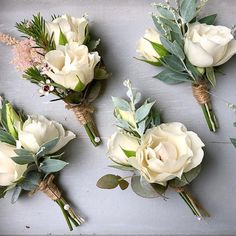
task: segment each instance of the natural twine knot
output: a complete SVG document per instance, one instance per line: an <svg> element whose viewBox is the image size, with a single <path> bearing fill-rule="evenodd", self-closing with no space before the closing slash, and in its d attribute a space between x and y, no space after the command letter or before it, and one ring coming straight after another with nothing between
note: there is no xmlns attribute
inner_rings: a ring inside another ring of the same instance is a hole
<svg viewBox="0 0 236 236"><path fill-rule="evenodd" d="M71 104L67 104L66 107L68 109L73 110L77 118L80 122L82 125L86 125L87 123L92 122L92 117L91 115L94 111L93 107L87 103L83 103L78 105Z"/></svg>
<svg viewBox="0 0 236 236"><path fill-rule="evenodd" d="M61 193L57 186L53 183L54 177L55 176L51 174L42 181L40 183L38 189L39 190L43 192L51 199L55 201L61 198Z"/></svg>
<svg viewBox="0 0 236 236"><path fill-rule="evenodd" d="M208 92L209 88L208 90L207 82L203 80L201 80L196 84L192 85L192 91L193 95L197 101L200 105L206 104L210 100L210 96Z"/></svg>

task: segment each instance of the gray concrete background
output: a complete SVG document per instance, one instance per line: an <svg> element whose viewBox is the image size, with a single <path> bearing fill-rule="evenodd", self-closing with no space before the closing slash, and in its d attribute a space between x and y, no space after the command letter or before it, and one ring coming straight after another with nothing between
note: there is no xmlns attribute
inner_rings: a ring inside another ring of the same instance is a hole
<svg viewBox="0 0 236 236"><path fill-rule="evenodd" d="M60 185L67 197L87 220L83 226L69 233L63 217L56 204L48 199L43 194L38 193L31 198L23 197L13 206L10 202L10 196L0 201L0 234L14 235L19 234L25 235L44 234L62 235L67 234L177 234L187 234L216 235L236 234L236 183L236 151L229 142L229 137L236 137L236 129L232 125L236 118L236 114L230 111L220 99L213 98L214 108L220 122L220 131L216 134L210 133L207 128L200 109L192 97L190 85L184 84L169 86L151 78L154 74L158 73L158 69L133 59L136 54L135 49L137 41L143 34L146 28L153 25L149 13L154 10L149 0L76 0L27 1L23 0L0 0L0 31L16 36L20 36L14 28L14 23L30 16L40 11L45 17L55 14L67 13L80 17L84 12L88 13L94 33L102 39L103 55L108 68L113 74L112 79L108 82L103 96L95 102L97 123L105 144L97 148L92 146L73 114L65 109L62 101L47 105L48 97L40 98L37 91L37 87L21 79L19 74L9 62L11 58L10 48L0 45L0 92L5 94L7 98L29 113L42 114L59 121L78 134L78 138L69 145L66 151L66 157L70 164L60 175ZM181 121L190 129L198 133L206 144L204 163L202 173L194 182L191 187L192 192L211 214L211 218L204 221L197 221L179 197L173 192L166 193L170 200L155 199L149 200L138 197L129 189L123 192L118 189L109 191L97 189L95 185L99 177L107 173L120 173L107 167L110 163L106 156L106 139L115 129L113 123L111 95L123 96L125 92L122 85L122 81L127 78L131 79L134 85L142 90L144 95L157 100L165 121ZM220 97L236 103L235 91L236 87L235 57L223 67L226 75L217 74L217 88L211 91ZM218 13L218 23L230 27L235 23L236 0L211 0L207 6L205 12Z"/></svg>

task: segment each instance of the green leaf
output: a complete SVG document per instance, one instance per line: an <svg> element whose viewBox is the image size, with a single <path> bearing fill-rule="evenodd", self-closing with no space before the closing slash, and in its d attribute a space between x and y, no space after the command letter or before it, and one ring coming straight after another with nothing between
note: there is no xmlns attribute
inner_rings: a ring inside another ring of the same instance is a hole
<svg viewBox="0 0 236 236"><path fill-rule="evenodd" d="M31 171L27 173L23 182L22 182L18 185L23 189L27 191L31 191L35 189L37 186L38 188L40 181L41 183L42 177L41 173L40 173L36 171Z"/></svg>
<svg viewBox="0 0 236 236"><path fill-rule="evenodd" d="M97 48L100 43L101 40L99 39L95 40L91 40L89 41L87 47L88 45L89 52L93 51Z"/></svg>
<svg viewBox="0 0 236 236"><path fill-rule="evenodd" d="M103 189L112 189L116 188L119 184L119 180L122 178L120 176L111 174L108 174L100 178L97 182L96 186Z"/></svg>
<svg viewBox="0 0 236 236"><path fill-rule="evenodd" d="M0 130L0 141L3 142L13 145L16 145L15 139L7 132L3 130Z"/></svg>
<svg viewBox="0 0 236 236"><path fill-rule="evenodd" d="M183 36L180 34L173 31L170 32L171 36L171 40L172 42L176 41L180 46L182 48L183 48L184 44Z"/></svg>
<svg viewBox="0 0 236 236"><path fill-rule="evenodd" d="M31 163L35 162L35 160L34 156L30 155L26 155L28 156L18 156L12 157L12 160L16 163L20 165L30 164Z"/></svg>
<svg viewBox="0 0 236 236"><path fill-rule="evenodd" d="M166 48L165 50L165 46L164 48L161 44L154 42L153 42L146 38L143 38L148 41L152 44L152 46L159 56L162 57L166 56L168 54Z"/></svg>
<svg viewBox="0 0 236 236"><path fill-rule="evenodd" d="M185 58L185 55L182 49L179 44L175 41L173 43L166 39L165 37L161 36L161 39L160 37L163 46L171 53L173 54L182 60L186 59Z"/></svg>
<svg viewBox="0 0 236 236"><path fill-rule="evenodd" d="M38 157L42 157L46 155L55 147L59 140L59 138L55 138L55 139L49 141L41 145L37 154L35 155Z"/></svg>
<svg viewBox="0 0 236 236"><path fill-rule="evenodd" d="M100 94L101 93L102 85L101 81L95 80L93 80L90 87L89 88L88 92L86 92L86 98L88 101L90 103L96 99Z"/></svg>
<svg viewBox="0 0 236 236"><path fill-rule="evenodd" d="M158 31L161 35L165 35L165 32L162 26L158 21L158 18L154 15L152 15L152 17L154 24Z"/></svg>
<svg viewBox="0 0 236 236"><path fill-rule="evenodd" d="M96 67L94 73L94 79L98 80L102 80L107 79L111 76L110 75L104 68L100 68Z"/></svg>
<svg viewBox="0 0 236 236"><path fill-rule="evenodd" d="M134 171L135 169L131 166L116 165L109 165L108 167L114 168L117 169L124 171Z"/></svg>
<svg viewBox="0 0 236 236"><path fill-rule="evenodd" d="M199 22L200 23L204 23L208 25L213 25L215 22L217 15L218 14L212 14L214 15L209 15L200 19Z"/></svg>
<svg viewBox="0 0 236 236"><path fill-rule="evenodd" d="M182 37L182 33L181 30L176 23L170 20L160 17L159 18L160 22L163 24L168 26L169 28L170 26L171 31L175 32L176 33L180 36Z"/></svg>
<svg viewBox="0 0 236 236"><path fill-rule="evenodd" d="M135 115L135 119L137 123L138 123L145 119L149 114L151 110L151 109L155 103L156 102L150 102L152 103L148 103L141 106L141 107L136 110Z"/></svg>
<svg viewBox="0 0 236 236"><path fill-rule="evenodd" d="M120 147L124 153L128 158L131 157L135 157L136 156L136 152L135 151L123 149L124 148Z"/></svg>
<svg viewBox="0 0 236 236"><path fill-rule="evenodd" d="M202 76L202 75L195 66L191 64L187 58L186 59L186 66L188 69L189 70L190 70L195 78L203 77Z"/></svg>
<svg viewBox="0 0 236 236"><path fill-rule="evenodd" d="M232 138L230 138L230 140L234 147L236 148L236 139Z"/></svg>
<svg viewBox="0 0 236 236"><path fill-rule="evenodd" d="M78 78L78 82L74 89L73 90L77 92L80 92L84 90L86 86L85 85L80 79L77 75L76 77Z"/></svg>
<svg viewBox="0 0 236 236"><path fill-rule="evenodd" d="M115 108L118 108L124 111L128 111L130 110L130 106L128 102L125 100L118 97L112 97L113 105L114 103Z"/></svg>
<svg viewBox="0 0 236 236"><path fill-rule="evenodd" d="M151 115L151 119L152 117L151 123L152 127L155 127L161 124L161 116L160 112L156 111L157 110L152 110Z"/></svg>
<svg viewBox="0 0 236 236"><path fill-rule="evenodd" d="M3 199L5 195L7 190L7 187L3 186L0 186L0 200L2 197Z"/></svg>
<svg viewBox="0 0 236 236"><path fill-rule="evenodd" d="M32 153L29 151L25 149L15 149L14 152L19 156L32 156Z"/></svg>
<svg viewBox="0 0 236 236"><path fill-rule="evenodd" d="M190 82L192 81L190 77L187 75L179 74L174 72L167 69L164 70L157 75L153 77L157 79L158 79L168 84L176 84L184 82Z"/></svg>
<svg viewBox="0 0 236 236"><path fill-rule="evenodd" d="M160 185L155 184L155 185L149 183L141 177L140 176L136 176L134 175L131 179L131 186L133 191L138 195L144 198L155 198L160 196L160 195L159 191L163 188L161 186L159 190L159 186Z"/></svg>
<svg viewBox="0 0 236 236"><path fill-rule="evenodd" d="M66 37L62 31L61 30L60 28L59 44L60 45L65 45L69 42L68 41Z"/></svg>
<svg viewBox="0 0 236 236"><path fill-rule="evenodd" d="M68 163L61 160L55 159L45 159L40 165L39 169L43 171L43 172L48 174L51 173L57 172L63 169Z"/></svg>
<svg viewBox="0 0 236 236"><path fill-rule="evenodd" d="M143 59L137 58L136 57L134 58L140 61L145 62L151 65L156 66L161 66L163 65L159 62L159 59L157 59L158 61L151 61Z"/></svg>
<svg viewBox="0 0 236 236"><path fill-rule="evenodd" d="M198 176L201 170L201 165L198 166L186 173L183 173L181 179L177 178L174 179L169 181L169 185L174 188L177 188L182 187L189 184L190 183Z"/></svg>
<svg viewBox="0 0 236 236"><path fill-rule="evenodd" d="M215 76L214 69L213 67L209 67L207 68L206 69L206 75L208 80L212 85L214 88L216 85L216 80Z"/></svg>
<svg viewBox="0 0 236 236"><path fill-rule="evenodd" d="M16 186L14 189L14 191L12 195L11 202L13 204L17 201L20 195L22 190L21 186Z"/></svg>
<svg viewBox="0 0 236 236"><path fill-rule="evenodd" d="M183 18L187 24L189 22L195 17L197 8L197 0L182 0L180 8L180 13Z"/></svg>
<svg viewBox="0 0 236 236"><path fill-rule="evenodd" d="M122 179L120 180L119 181L119 187L122 189L120 190L124 190L128 188L129 184L126 180Z"/></svg>
<svg viewBox="0 0 236 236"><path fill-rule="evenodd" d="M157 5L157 9L160 15L167 19L174 20L175 18L172 12L165 8L159 5Z"/></svg>

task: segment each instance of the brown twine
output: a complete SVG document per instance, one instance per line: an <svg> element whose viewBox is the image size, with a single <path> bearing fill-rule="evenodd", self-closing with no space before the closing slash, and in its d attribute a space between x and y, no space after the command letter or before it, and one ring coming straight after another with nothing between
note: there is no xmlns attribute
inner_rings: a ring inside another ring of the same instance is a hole
<svg viewBox="0 0 236 236"><path fill-rule="evenodd" d="M19 41L13 37L10 37L12 36L6 34L0 33L0 42L7 44L5 45L9 45L11 46L16 45Z"/></svg>
<svg viewBox="0 0 236 236"><path fill-rule="evenodd" d="M57 186L53 183L54 178L54 174L53 176L52 174L47 177L47 178L40 182L39 186L36 191L39 190L45 193L48 197L54 201L55 201L61 198L61 193Z"/></svg>
<svg viewBox="0 0 236 236"><path fill-rule="evenodd" d="M93 107L87 103L83 103L78 105L71 104L67 104L66 107L68 109L72 110L75 114L77 118L83 126L90 122L93 123L92 117L91 115L94 111Z"/></svg>
<svg viewBox="0 0 236 236"><path fill-rule="evenodd" d="M208 89L207 82L203 80L201 80L196 84L192 85L192 91L193 95L197 101L200 105L206 104L210 100L210 96L208 92Z"/></svg>

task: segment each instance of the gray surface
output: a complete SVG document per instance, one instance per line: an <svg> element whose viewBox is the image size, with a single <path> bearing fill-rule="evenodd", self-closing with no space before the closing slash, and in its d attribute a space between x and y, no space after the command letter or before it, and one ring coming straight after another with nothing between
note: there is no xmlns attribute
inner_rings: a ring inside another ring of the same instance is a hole
<svg viewBox="0 0 236 236"><path fill-rule="evenodd" d="M9 99L29 113L39 113L61 122L68 128L78 133L78 139L70 144L67 150L67 159L71 164L60 174L60 183L68 197L88 221L70 234L190 234L236 234L236 190L235 186L236 172L236 150L228 142L230 137L236 137L236 129L231 124L236 120L236 116L218 99L213 99L215 111L220 121L221 128L217 134L213 134L208 131L204 122L201 111L192 97L190 85L184 84L173 86L168 86L151 78L159 70L133 59L137 40L144 32L145 28L152 26L149 14L153 9L150 5L153 1L141 0L108 0L30 1L0 0L0 31L18 36L17 32L13 27L15 22L40 11L45 17L54 14L69 13L75 16L81 16L85 11L89 14L95 33L101 37L104 51L104 59L108 68L113 74L113 78L107 84L107 88L102 97L95 103L97 121L104 143L109 135L114 131L112 111L111 95L124 96L122 81L128 78L132 80L135 86L139 87L145 95L157 100L162 111L165 121L179 121L185 123L188 128L198 132L206 144L204 166L201 175L192 185L191 189L194 194L211 214L211 218L201 222L197 221L179 197L174 192L168 192L169 200L165 202L161 199L143 199L135 195L130 189L123 192L119 189L111 191L101 190L95 187L97 179L104 174L116 172L106 167L110 162L106 157L106 144L95 149L89 142L84 132L77 122L73 114L65 109L62 102L47 104L48 98L39 98L36 86L20 79L20 74L15 71L13 66L8 64L11 54L8 47L0 45L0 90ZM39 192L32 198L23 197L15 205L11 205L9 197L0 201L0 234L69 234L68 230L60 211L56 205ZM235 93L236 83L235 57L228 64L224 66L225 76L217 75L217 87L213 92L219 96L236 103ZM209 2L206 12L219 12L218 22L229 27L235 22L236 0L216 0Z"/></svg>

